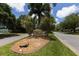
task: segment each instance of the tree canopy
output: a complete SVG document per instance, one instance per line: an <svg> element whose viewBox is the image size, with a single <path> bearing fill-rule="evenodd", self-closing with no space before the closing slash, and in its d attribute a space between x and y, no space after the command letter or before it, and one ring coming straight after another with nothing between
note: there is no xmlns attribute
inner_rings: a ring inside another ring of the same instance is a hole
<svg viewBox="0 0 79 59"><path fill-rule="evenodd" d="M14 14L12 14L11 9L11 7L8 7L10 6L5 3L0 3L0 23L1 21L0 25L3 24L1 25L7 26L8 29L13 30L15 28L16 18Z"/></svg>
<svg viewBox="0 0 79 59"><path fill-rule="evenodd" d="M78 23L79 25L79 16L76 14L72 14L70 15L64 18L66 19L64 21L60 23L61 28L64 30L68 29L73 32L75 32L77 27L79 26Z"/></svg>

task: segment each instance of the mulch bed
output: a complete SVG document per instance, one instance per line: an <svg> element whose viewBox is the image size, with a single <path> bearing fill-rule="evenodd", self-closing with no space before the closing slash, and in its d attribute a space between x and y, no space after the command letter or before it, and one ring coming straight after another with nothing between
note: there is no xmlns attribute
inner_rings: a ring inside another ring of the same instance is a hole
<svg viewBox="0 0 79 59"><path fill-rule="evenodd" d="M38 50L46 45L46 44L50 41L46 39L48 38L43 38L39 37L37 38L31 37L33 38L26 37L28 38L25 38L15 43L11 48L12 51L18 53L24 54L31 53L38 51ZM23 47L21 46L24 45ZM26 46L27 45L29 46Z"/></svg>

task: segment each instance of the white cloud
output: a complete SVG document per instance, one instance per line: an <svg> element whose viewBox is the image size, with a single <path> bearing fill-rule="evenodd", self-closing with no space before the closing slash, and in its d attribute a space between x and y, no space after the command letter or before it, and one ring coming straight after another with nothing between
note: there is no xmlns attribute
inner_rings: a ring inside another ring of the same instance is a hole
<svg viewBox="0 0 79 59"><path fill-rule="evenodd" d="M55 18L57 25L59 23L59 19L57 18Z"/></svg>
<svg viewBox="0 0 79 59"><path fill-rule="evenodd" d="M28 12L30 12L30 9L28 9Z"/></svg>
<svg viewBox="0 0 79 59"><path fill-rule="evenodd" d="M15 8L16 8L17 11L21 12L25 11L24 10L25 3L7 3L10 7Z"/></svg>
<svg viewBox="0 0 79 59"><path fill-rule="evenodd" d="M63 7L60 11L59 9L56 15L58 18L63 18L73 13L77 13L79 11L79 7L75 5L71 5L73 6L65 7Z"/></svg>

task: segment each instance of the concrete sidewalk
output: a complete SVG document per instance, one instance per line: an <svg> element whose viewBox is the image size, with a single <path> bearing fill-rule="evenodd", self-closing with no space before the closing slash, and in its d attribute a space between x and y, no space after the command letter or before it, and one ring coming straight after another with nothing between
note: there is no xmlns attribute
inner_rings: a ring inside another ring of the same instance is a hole
<svg viewBox="0 0 79 59"><path fill-rule="evenodd" d="M21 34L18 36L9 37L1 39L0 40L0 47L13 42L21 39L28 36L28 34Z"/></svg>
<svg viewBox="0 0 79 59"><path fill-rule="evenodd" d="M66 34L58 32L54 32L54 35L65 45L70 49L77 55L79 55L79 35L76 35Z"/></svg>

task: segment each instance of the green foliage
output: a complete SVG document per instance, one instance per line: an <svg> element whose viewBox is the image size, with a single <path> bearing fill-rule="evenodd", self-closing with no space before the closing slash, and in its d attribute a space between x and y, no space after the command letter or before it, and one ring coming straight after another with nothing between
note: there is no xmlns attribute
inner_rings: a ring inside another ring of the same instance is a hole
<svg viewBox="0 0 79 59"><path fill-rule="evenodd" d="M60 30L61 28L60 24L56 24L55 27L55 31L62 31Z"/></svg>
<svg viewBox="0 0 79 59"><path fill-rule="evenodd" d="M10 30L14 30L16 25L15 26L16 20L15 16L11 13L11 9L8 5L4 3L0 3L0 24L4 25L2 26L8 26L6 27Z"/></svg>
<svg viewBox="0 0 79 59"><path fill-rule="evenodd" d="M39 4L35 3L31 3L30 5L29 3L30 9L30 14L29 12L30 15L35 14L37 14L39 17L39 19L42 15L43 16L42 12L46 14L44 15L49 15L48 14L50 11L50 5L47 3L41 4L43 3L37 3ZM45 11L46 11L46 12L45 13Z"/></svg>
<svg viewBox="0 0 79 59"><path fill-rule="evenodd" d="M40 29L41 29L47 33L48 33L54 30L55 26L54 22L55 24L55 22L54 18L50 18L47 17L43 18L40 24Z"/></svg>
<svg viewBox="0 0 79 59"><path fill-rule="evenodd" d="M23 28L21 24L21 20L19 19L17 19L16 22L16 28L15 32L24 33L26 32L25 28Z"/></svg>
<svg viewBox="0 0 79 59"><path fill-rule="evenodd" d="M35 25L36 28L39 28L40 23L42 21L41 18L45 16L45 17L49 17L50 18L50 11L51 11L51 8L49 3L38 3L38 4L37 3L31 3L31 4L29 4L29 9L30 9L29 15L33 16L32 15L36 15L33 17L34 20L37 20L36 23L37 25ZM53 4L54 7L56 4ZM38 18L37 17L38 17ZM38 20L37 19L38 19Z"/></svg>
<svg viewBox="0 0 79 59"><path fill-rule="evenodd" d="M49 3L38 3L37 5L36 3L31 3L31 4L28 4L28 6L30 10L29 15L27 16L26 15L22 15L19 18L21 22L21 26L26 29L27 32L31 30L32 31L32 29L40 29L40 26L42 30L44 30L48 32L54 29L55 25L53 23L55 23L55 21L53 17L50 17L50 4ZM46 17L51 20L42 20L44 17ZM33 15L35 15L33 18L32 17L28 17ZM47 25L50 27L48 30ZM28 30L31 27L31 29L30 30ZM39 17L37 18L37 16ZM55 6L55 4L54 5ZM29 26L31 26L29 27ZM45 27L43 28L43 27ZM27 28L29 28L27 29ZM29 20L28 20L29 19ZM45 22L44 21L45 21ZM43 26L44 25L44 26ZM46 28L45 28L46 27Z"/></svg>
<svg viewBox="0 0 79 59"><path fill-rule="evenodd" d="M21 18L21 23L22 27L24 27L25 28L27 33L30 34L32 33L34 28L33 25L32 21L30 16L25 16L25 18L24 16L22 20Z"/></svg>
<svg viewBox="0 0 79 59"><path fill-rule="evenodd" d="M63 31L64 30L75 32L77 27L79 26L78 23L79 25L79 16L75 14L70 14L72 15L67 16L64 21L60 23L60 25Z"/></svg>
<svg viewBox="0 0 79 59"><path fill-rule="evenodd" d="M30 21L26 21L25 27L26 25L26 30L30 35L33 31L33 23Z"/></svg>
<svg viewBox="0 0 79 59"><path fill-rule="evenodd" d="M9 15L13 14L11 12L11 7L10 7L5 3L0 3L0 10L1 12L5 12L9 14Z"/></svg>

